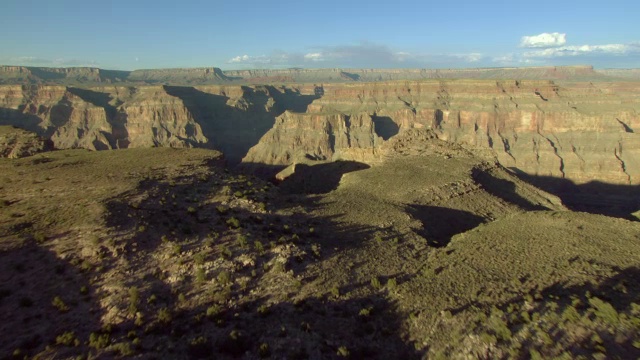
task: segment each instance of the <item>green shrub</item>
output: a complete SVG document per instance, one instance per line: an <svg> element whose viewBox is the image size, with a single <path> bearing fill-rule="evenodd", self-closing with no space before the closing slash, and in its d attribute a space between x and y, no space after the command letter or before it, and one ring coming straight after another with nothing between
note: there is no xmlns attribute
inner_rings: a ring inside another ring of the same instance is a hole
<svg viewBox="0 0 640 360"><path fill-rule="evenodd" d="M231 274L227 271L223 270L218 274L217 279L220 284L225 285L229 284L231 281Z"/></svg>
<svg viewBox="0 0 640 360"><path fill-rule="evenodd" d="M359 314L358 315L362 317L369 317L371 314L372 309L370 308L362 308L359 312Z"/></svg>
<svg viewBox="0 0 640 360"><path fill-rule="evenodd" d="M270 308L268 305L264 304L258 307L257 311L259 315L264 316L270 313Z"/></svg>
<svg viewBox="0 0 640 360"><path fill-rule="evenodd" d="M126 342L121 342L113 345L109 348L112 350L119 353L121 357L122 356L128 357L134 355L135 351L131 348L131 344L130 344Z"/></svg>
<svg viewBox="0 0 640 360"><path fill-rule="evenodd" d="M155 303L157 300L157 296L154 294L150 295L147 299L147 304L151 305Z"/></svg>
<svg viewBox="0 0 640 360"><path fill-rule="evenodd" d="M91 333L89 339L89 346L94 348L97 349L102 349L106 348L109 344L110 343L110 339L109 334Z"/></svg>
<svg viewBox="0 0 640 360"><path fill-rule="evenodd" d="M224 288L214 292L212 298L213 301L220 304L226 303L231 297L232 293L229 285Z"/></svg>
<svg viewBox="0 0 640 360"><path fill-rule="evenodd" d="M33 236L36 242L41 244L45 242L47 239L46 235L40 232L36 232Z"/></svg>
<svg viewBox="0 0 640 360"><path fill-rule="evenodd" d="M244 234L240 234L240 233L236 235L236 241L238 245L239 246L244 249L245 248L247 247L247 238Z"/></svg>
<svg viewBox="0 0 640 360"><path fill-rule="evenodd" d="M132 315L133 315L137 312L139 303L140 301L140 294L138 288L134 286L129 289L129 303L128 312Z"/></svg>
<svg viewBox="0 0 640 360"><path fill-rule="evenodd" d="M163 324L167 324L171 323L172 319L172 317L171 313L169 309L165 307L159 309L156 316L158 321Z"/></svg>
<svg viewBox="0 0 640 360"><path fill-rule="evenodd" d="M220 205L216 207L217 212L221 215L224 215L228 210L227 208L221 205Z"/></svg>
<svg viewBox="0 0 640 360"><path fill-rule="evenodd" d="M203 265L205 262L206 258L206 254L204 252L200 252L194 255L194 263L198 265Z"/></svg>
<svg viewBox="0 0 640 360"><path fill-rule="evenodd" d="M212 350L211 346L208 340L203 336L198 336L200 337L193 338L189 340L188 354L190 358L199 359L204 358L208 358L211 356Z"/></svg>
<svg viewBox="0 0 640 360"><path fill-rule="evenodd" d="M56 296L52 301L52 305L56 308L61 312L65 312L69 311L69 308L59 296Z"/></svg>
<svg viewBox="0 0 640 360"><path fill-rule="evenodd" d="M264 253L264 248L263 243L258 240L257 239L254 243L254 247L256 251L257 251L259 255L263 255Z"/></svg>
<svg viewBox="0 0 640 360"><path fill-rule="evenodd" d="M237 218L233 217L232 217L226 221L226 224L231 228L239 228L240 226L240 222Z"/></svg>
<svg viewBox="0 0 640 360"><path fill-rule="evenodd" d="M270 356L271 354L271 352L268 344L266 343L261 343L258 348L258 354L260 358L266 358Z"/></svg>
<svg viewBox="0 0 640 360"><path fill-rule="evenodd" d="M312 252L314 256L314 257L319 258L321 257L321 250L320 245L316 244L312 244L311 247Z"/></svg>
<svg viewBox="0 0 640 360"><path fill-rule="evenodd" d="M395 278L391 278L387 280L386 288L391 291L392 291L396 290L397 286L397 281Z"/></svg>
<svg viewBox="0 0 640 360"><path fill-rule="evenodd" d="M219 249L221 254L222 258L226 259L230 259L231 258L233 254L231 250L229 249L224 245L220 245Z"/></svg>
<svg viewBox="0 0 640 360"><path fill-rule="evenodd" d="M220 350L224 353L228 354L234 357L238 357L244 353L248 350L249 344L245 336L240 331L236 330L232 330L227 338L222 341L220 345Z"/></svg>
<svg viewBox="0 0 640 360"><path fill-rule="evenodd" d="M221 313L221 309L219 305L215 304L209 306L206 311L206 316L211 319L216 318Z"/></svg>
<svg viewBox="0 0 640 360"><path fill-rule="evenodd" d="M497 316L492 316L489 318L488 325L489 329L493 331L498 339L505 340L510 340L512 335L511 331L507 325L507 323Z"/></svg>
<svg viewBox="0 0 640 360"><path fill-rule="evenodd" d="M337 355L340 357L349 357L350 355L350 353L347 347L343 346L340 346L337 351Z"/></svg>
<svg viewBox="0 0 640 360"><path fill-rule="evenodd" d="M196 282L199 284L205 283L206 281L206 273L204 269L205 268L199 267L196 270Z"/></svg>
<svg viewBox="0 0 640 360"><path fill-rule="evenodd" d="M174 244L172 247L172 251L173 255L178 256L181 254L182 250L182 246L179 244Z"/></svg>
<svg viewBox="0 0 640 360"><path fill-rule="evenodd" d="M563 312L561 316L564 321L571 322L576 322L580 319L580 315L576 309L576 308L572 306L568 306Z"/></svg>
<svg viewBox="0 0 640 360"><path fill-rule="evenodd" d="M377 277L373 277L370 282L372 287L375 289L379 289L381 288L381 284L379 279Z"/></svg>
<svg viewBox="0 0 640 360"><path fill-rule="evenodd" d="M68 331L56 337L56 344L59 345L70 346L75 345L73 346L78 346L80 345L80 341L76 338L75 333L72 331Z"/></svg>
<svg viewBox="0 0 640 360"><path fill-rule="evenodd" d="M593 307L595 316L607 324L614 326L619 325L619 316L615 308L610 304L596 297L594 297L588 300L589 304Z"/></svg>

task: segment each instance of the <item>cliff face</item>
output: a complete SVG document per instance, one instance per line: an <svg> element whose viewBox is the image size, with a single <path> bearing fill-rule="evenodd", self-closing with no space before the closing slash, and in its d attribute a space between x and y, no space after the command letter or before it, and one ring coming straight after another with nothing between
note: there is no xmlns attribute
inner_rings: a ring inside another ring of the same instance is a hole
<svg viewBox="0 0 640 360"><path fill-rule="evenodd" d="M129 71L107 70L88 67L53 68L44 67L0 66L0 84L29 84L90 85L103 84L140 85L183 85L228 84L232 83L245 84L292 83L333 83L441 79L515 79L579 81L639 80L639 69L610 69L598 70L589 65L579 66L556 66L505 68L435 69L349 69L345 68L315 69L298 68L278 69L232 70L224 71L216 67L198 68L149 69Z"/></svg>
<svg viewBox="0 0 640 360"><path fill-rule="evenodd" d="M518 81L468 80L423 80L315 85L266 86L212 85L195 86L100 86L88 88L36 85L0 86L0 125L13 125L32 131L51 140L56 148L106 149L159 146L216 148L223 151L229 162L284 166L303 160L327 160L346 159L367 162L380 161L385 150L380 145L401 132L414 128L431 129L439 138L493 152L502 165L533 178L566 180L575 185L597 182L616 185L622 199L630 187L640 185L640 82L596 83L578 82L559 85L551 81L531 80ZM567 183L556 181L556 186L566 187Z"/></svg>
<svg viewBox="0 0 640 360"><path fill-rule="evenodd" d="M182 147L206 143L207 139L203 137L199 128L180 99L170 96L160 87L130 88L122 87L110 87L86 89L58 86L14 86L0 88L2 103L0 117L2 124L19 126L50 138L57 148L83 148L98 150L132 147L167 146Z"/></svg>
<svg viewBox="0 0 640 360"><path fill-rule="evenodd" d="M129 71L110 70L88 67L53 68L45 67L6 66L0 66L0 84L4 83L9 84L21 83L26 84L34 84L46 82L51 83L112 83L124 81L129 75Z"/></svg>
<svg viewBox="0 0 640 360"><path fill-rule="evenodd" d="M375 157L382 140L375 132L372 117L366 114L346 115L338 113L327 114L319 113L293 113L287 111L276 119L274 126L261 138L259 143L250 149L243 162L247 163L273 165L286 165L305 160L346 160L369 161Z"/></svg>
<svg viewBox="0 0 640 360"><path fill-rule="evenodd" d="M579 184L594 180L620 184L640 184L640 165L636 159L640 153L640 140L634 130L640 127L639 102L640 84L635 83L617 84L598 84L582 83L560 86L548 81L485 81L457 80L434 82L375 83L369 86L357 84L324 86L324 96L310 105L309 109L315 111L351 113L367 112L382 122L375 129L383 137L392 136L394 132L413 127L429 127L437 131L442 139L495 150L499 161L504 165L532 175L568 178ZM383 134L383 124L387 133Z"/></svg>
<svg viewBox="0 0 640 360"><path fill-rule="evenodd" d="M640 144L636 130L640 128L640 83L578 83L560 86L548 81L432 80L428 81L331 84L319 87L309 85L294 87L215 85L192 87L164 86L104 86L85 89L78 87L30 85L0 87L0 123L21 127L51 139L57 148L86 148L95 150L134 147L166 146L179 147L213 147L223 150L235 163L245 156L245 162L285 165L302 157L322 159L373 159L381 143L404 129L425 127L434 129L442 139L495 150L498 159L503 165L531 175L564 178L580 183L596 180L618 184L640 184Z"/></svg>
<svg viewBox="0 0 640 360"><path fill-rule="evenodd" d="M98 150L134 147L168 146L175 147L214 147L223 150L230 161L238 162L247 152L273 125L276 117L288 109L303 111L315 95L304 95L296 88L253 86L210 86L190 87L168 86L105 86L86 88L40 85L16 85L12 86L0 86L0 125L15 125L51 139L57 148L83 148Z"/></svg>

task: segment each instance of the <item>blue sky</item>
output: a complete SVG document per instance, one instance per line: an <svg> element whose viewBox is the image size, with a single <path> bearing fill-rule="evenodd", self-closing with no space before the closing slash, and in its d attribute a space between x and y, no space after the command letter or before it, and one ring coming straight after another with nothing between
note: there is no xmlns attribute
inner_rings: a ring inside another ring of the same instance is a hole
<svg viewBox="0 0 640 360"><path fill-rule="evenodd" d="M640 67L640 1L562 1L457 1L451 0L429 1L304 1L215 1L114 0L110 1L72 0L2 0L0 11L0 64L15 64L31 66L90 66L127 70L152 68L216 66L226 69L303 67L310 68L343 67L372 68L423 68L524 66L590 64L599 68L618 67Z"/></svg>

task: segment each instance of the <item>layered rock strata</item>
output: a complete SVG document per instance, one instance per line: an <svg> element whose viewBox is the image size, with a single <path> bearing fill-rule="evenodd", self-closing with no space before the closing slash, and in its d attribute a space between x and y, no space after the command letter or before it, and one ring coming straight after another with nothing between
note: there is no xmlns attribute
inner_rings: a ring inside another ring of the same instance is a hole
<svg viewBox="0 0 640 360"><path fill-rule="evenodd" d="M395 81L368 83L314 84L275 86L204 85L200 86L117 86L109 85L84 88L65 86L31 85L0 86L0 125L14 125L32 131L51 140L57 148L86 148L94 150L152 146L207 147L221 149L232 163L259 164L281 168L303 160L311 161L344 159L365 162L380 161L382 144L401 132L414 128L430 129L442 139L493 152L502 165L540 183L546 181L561 190L582 185L581 196L586 197L595 191L589 184L608 184L606 192L617 191L622 198L640 184L640 142L637 131L640 127L640 82L580 82L559 84L544 80L425 80L421 81Z"/></svg>
<svg viewBox="0 0 640 360"><path fill-rule="evenodd" d="M300 83L334 83L406 80L445 79L539 79L566 81L590 81L639 80L639 69L595 69L590 65L576 66L555 66L453 69L388 69L326 68L315 69L297 68L275 69L233 70L224 71L216 67L193 68L148 69L129 71L109 70L87 67L58 68L15 66L0 66L0 84L55 84L66 85L89 84L114 84L141 85L146 84L167 85L193 85L238 83L247 84Z"/></svg>

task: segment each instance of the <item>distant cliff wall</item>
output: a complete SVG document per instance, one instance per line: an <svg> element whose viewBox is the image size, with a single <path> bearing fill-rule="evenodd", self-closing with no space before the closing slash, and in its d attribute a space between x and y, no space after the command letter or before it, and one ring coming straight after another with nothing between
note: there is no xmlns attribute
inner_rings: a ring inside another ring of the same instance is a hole
<svg viewBox="0 0 640 360"><path fill-rule="evenodd" d="M596 180L618 184L639 184L640 178L640 83L578 83L560 86L548 81L428 80L322 85L320 95L317 86L245 86L233 85L173 86L117 86L109 85L86 88L62 86L27 85L0 86L0 124L19 126L51 139L57 148L110 149L128 147L168 146L179 147L210 147L220 149L235 163L246 156L246 162L286 165L297 157L332 159L336 156L362 158L374 154L381 143L404 129L422 127L433 128L442 139L493 149L502 164L531 175L564 178L580 183Z"/></svg>
<svg viewBox="0 0 640 360"><path fill-rule="evenodd" d="M572 81L589 81L636 80L640 79L640 69L612 69L598 70L589 65L579 66L508 67L500 68L438 69L357 69L341 68L315 69L297 68L277 69L223 70L215 67L189 68L148 69L129 71L109 70L87 67L53 68L46 67L6 66L0 65L0 84L13 84L86 85L109 84L132 85L209 85L236 84L331 83L441 79L518 79Z"/></svg>

